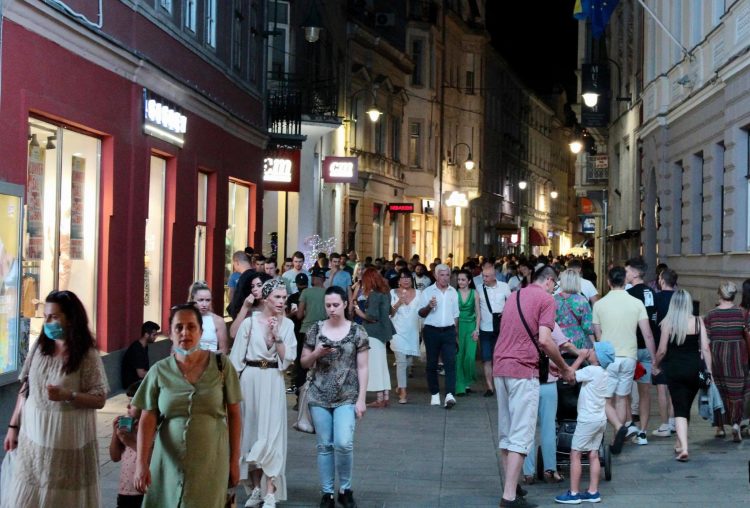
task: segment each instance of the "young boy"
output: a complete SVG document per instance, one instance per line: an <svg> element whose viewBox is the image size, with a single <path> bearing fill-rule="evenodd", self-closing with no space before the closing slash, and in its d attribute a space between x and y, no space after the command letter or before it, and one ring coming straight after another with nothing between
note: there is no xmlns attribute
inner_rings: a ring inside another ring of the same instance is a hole
<svg viewBox="0 0 750 508"><path fill-rule="evenodd" d="M112 437L109 448L110 456L113 462L122 461L121 468L117 501L117 508L132 508L141 507L144 496L136 490L133 483L136 465L137 428L141 410L129 405L142 381L137 381L128 387L126 393L129 399L127 408L128 414L124 416L119 416L114 420Z"/></svg>
<svg viewBox="0 0 750 508"><path fill-rule="evenodd" d="M579 504L583 502L599 503L601 499L598 489L600 474L600 463L598 453L606 426L605 403L607 391L608 375L606 371L607 366L613 362L615 357L612 344L605 342L598 342L585 354L590 365L576 371L576 381L582 383L577 406L577 422L571 446L571 464L570 468L571 486L568 492L555 498L556 503L569 504ZM580 492L581 469L581 459L583 451L588 453L590 468L590 481L588 491Z"/></svg>

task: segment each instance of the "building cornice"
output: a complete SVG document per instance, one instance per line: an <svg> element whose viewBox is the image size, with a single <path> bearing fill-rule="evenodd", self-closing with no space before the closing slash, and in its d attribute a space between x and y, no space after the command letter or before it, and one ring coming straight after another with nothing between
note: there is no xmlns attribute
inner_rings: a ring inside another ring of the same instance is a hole
<svg viewBox="0 0 750 508"><path fill-rule="evenodd" d="M2 16L27 30L57 44L76 55L137 85L148 89L201 117L242 140L260 147L265 147L269 136L261 126L252 124L236 115L201 92L188 86L162 69L69 18L41 2L8 2Z"/></svg>

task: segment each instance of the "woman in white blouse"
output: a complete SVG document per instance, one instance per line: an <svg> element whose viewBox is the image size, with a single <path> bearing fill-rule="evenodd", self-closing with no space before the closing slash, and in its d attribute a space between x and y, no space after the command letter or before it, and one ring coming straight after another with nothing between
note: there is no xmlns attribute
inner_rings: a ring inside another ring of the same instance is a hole
<svg viewBox="0 0 750 508"><path fill-rule="evenodd" d="M420 357L419 340L419 317L418 313L420 291L414 288L414 280L410 271L404 267L399 273L398 288L390 290L391 302L391 308L390 315L396 332L393 336L390 345L395 354L399 400L400 405L407 403L407 370L412 357Z"/></svg>

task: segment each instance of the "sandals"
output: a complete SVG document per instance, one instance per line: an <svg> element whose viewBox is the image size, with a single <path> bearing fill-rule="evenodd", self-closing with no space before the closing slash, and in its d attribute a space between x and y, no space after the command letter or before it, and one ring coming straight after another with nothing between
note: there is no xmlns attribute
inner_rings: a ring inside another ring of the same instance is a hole
<svg viewBox="0 0 750 508"><path fill-rule="evenodd" d="M689 457L687 452L681 452L680 455L679 453L675 459L675 460L681 462L687 462L689 461Z"/></svg>
<svg viewBox="0 0 750 508"><path fill-rule="evenodd" d="M556 471L552 470L544 470L544 478L546 483L560 483L564 481L564 477Z"/></svg>
<svg viewBox="0 0 750 508"><path fill-rule="evenodd" d="M536 483L536 479L534 475L524 475L523 479L523 483L526 485L532 485Z"/></svg>

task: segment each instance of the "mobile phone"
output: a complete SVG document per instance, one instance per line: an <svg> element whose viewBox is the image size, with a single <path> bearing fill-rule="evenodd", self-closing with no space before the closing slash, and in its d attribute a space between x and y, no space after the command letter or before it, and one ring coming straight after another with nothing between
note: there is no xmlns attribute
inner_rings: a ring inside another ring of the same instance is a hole
<svg viewBox="0 0 750 508"><path fill-rule="evenodd" d="M129 416L121 416L119 420L118 421L118 428L125 430L127 432L132 432L133 422L133 418Z"/></svg>

